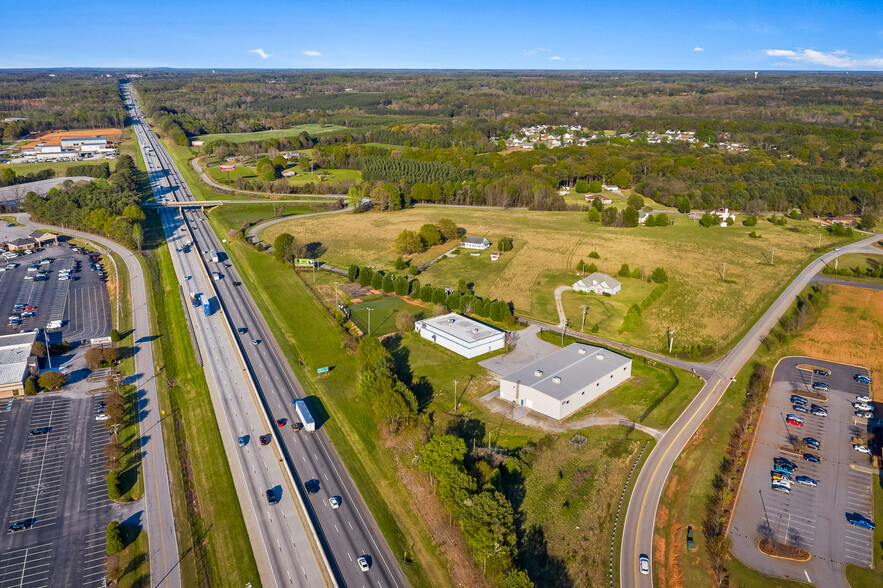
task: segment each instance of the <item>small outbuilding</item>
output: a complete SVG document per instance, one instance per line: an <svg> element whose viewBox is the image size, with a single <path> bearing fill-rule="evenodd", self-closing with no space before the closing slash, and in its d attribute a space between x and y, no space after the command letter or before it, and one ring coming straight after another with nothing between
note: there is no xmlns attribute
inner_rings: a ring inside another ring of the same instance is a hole
<svg viewBox="0 0 883 588"><path fill-rule="evenodd" d="M608 350L580 343L574 343L526 366L502 378L500 382L500 398L528 408L557 420L565 418L630 378L632 360L626 357Z"/></svg>
<svg viewBox="0 0 883 588"><path fill-rule="evenodd" d="M10 335L0 336L0 398L8 398L23 392L24 382L28 375L32 354L32 346L38 333L32 332L19 333Z"/></svg>
<svg viewBox="0 0 883 588"><path fill-rule="evenodd" d="M616 280L605 273L595 272L574 283L572 287L575 291L599 294L606 294L613 295L617 294L621 291L622 283Z"/></svg>
<svg viewBox="0 0 883 588"><path fill-rule="evenodd" d="M422 337L468 358L472 358L493 351L501 349L505 346L505 331L490 326L473 319L454 313L417 321L414 328Z"/></svg>
<svg viewBox="0 0 883 588"><path fill-rule="evenodd" d="M490 248L491 244L486 238L482 237L467 236L461 244L461 248L483 250Z"/></svg>

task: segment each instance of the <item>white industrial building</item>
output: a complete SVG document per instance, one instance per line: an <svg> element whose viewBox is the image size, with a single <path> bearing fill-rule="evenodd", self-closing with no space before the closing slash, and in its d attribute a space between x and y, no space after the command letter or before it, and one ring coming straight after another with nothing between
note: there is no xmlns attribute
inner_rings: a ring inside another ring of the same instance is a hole
<svg viewBox="0 0 883 588"><path fill-rule="evenodd" d="M501 349L505 346L505 332L475 320L453 313L419 321L415 325L415 330L424 338L468 358L472 358L493 351Z"/></svg>
<svg viewBox="0 0 883 588"><path fill-rule="evenodd" d="M501 398L558 420L563 419L630 378L632 360L611 351L580 343L574 343L526 366L502 378L500 382L500 394Z"/></svg>

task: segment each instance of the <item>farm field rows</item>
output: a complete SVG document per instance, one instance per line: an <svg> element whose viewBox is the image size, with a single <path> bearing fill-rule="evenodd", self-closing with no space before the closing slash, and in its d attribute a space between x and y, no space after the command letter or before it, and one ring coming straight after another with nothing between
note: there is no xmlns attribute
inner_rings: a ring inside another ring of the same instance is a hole
<svg viewBox="0 0 883 588"><path fill-rule="evenodd" d="M465 254L442 260L417 278L434 286L456 286L461 275L474 281L477 294L512 301L518 314L558 323L552 291L556 285L570 285L580 277L575 269L579 259L595 262L600 271L615 275L623 263L642 269L646 277L656 266L667 269L671 288L645 312L640 328L627 334L612 333L617 319L609 318L607 334L621 340L659 350L667 344L666 330L675 327L679 345L702 344L720 348L733 340L768 305L781 288L812 256L820 238L823 248L837 241L810 222L792 221L785 228L764 222L750 229L741 225L707 229L681 215L672 215L675 225L667 227L609 228L590 223L583 213L422 207L394 213L371 212L355 215L300 219L267 228L260 237L267 243L283 232L289 232L301 243L319 242L326 249L320 260L343 268L352 263L389 269L397 256L392 243L401 230L419 230L421 225L450 217L470 235L484 235L493 243L504 235L513 237L516 248L492 263L486 250L477 259ZM415 256L412 261L423 264L451 247L447 243ZM589 296L590 316L604 316L608 309ZM754 240L747 236L752 229L763 236ZM631 278L623 280L625 290L635 283ZM601 259L588 259L593 248ZM582 315L569 316L574 325ZM774 266L769 263L775 249Z"/></svg>

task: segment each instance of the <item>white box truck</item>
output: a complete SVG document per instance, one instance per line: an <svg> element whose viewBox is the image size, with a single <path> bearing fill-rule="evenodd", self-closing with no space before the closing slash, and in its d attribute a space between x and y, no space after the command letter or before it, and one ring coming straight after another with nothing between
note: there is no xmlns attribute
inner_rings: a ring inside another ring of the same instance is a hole
<svg viewBox="0 0 883 588"><path fill-rule="evenodd" d="M308 406L304 400L298 399L293 402L293 404L303 424L303 428L308 432L315 432L315 422L310 411Z"/></svg>

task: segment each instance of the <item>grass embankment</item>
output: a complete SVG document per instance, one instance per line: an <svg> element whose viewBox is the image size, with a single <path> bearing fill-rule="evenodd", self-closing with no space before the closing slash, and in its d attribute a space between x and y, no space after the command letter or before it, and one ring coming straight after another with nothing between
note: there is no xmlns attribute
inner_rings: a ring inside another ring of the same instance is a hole
<svg viewBox="0 0 883 588"><path fill-rule="evenodd" d="M565 422L573 422L587 416L610 414L620 415L645 426L661 429L667 428L673 423L699 391L703 384L702 380L686 371L656 364L639 356L633 356L612 348L611 352L632 358L632 378L607 393L567 418ZM559 332L547 330L539 334L539 338L560 347L562 340ZM579 343L595 345L565 334L564 345Z"/></svg>
<svg viewBox="0 0 883 588"><path fill-rule="evenodd" d="M19 176L37 172L46 169L51 169L55 171L57 179L67 176L67 168L74 166L86 164L100 164L105 160L90 160L88 161L54 162L22 163L12 164L0 164L0 175L6 169L12 169ZM114 160L109 160L110 165L114 163Z"/></svg>
<svg viewBox="0 0 883 588"><path fill-rule="evenodd" d="M246 203L240 204L233 204L229 203L208 210L208 214L217 220L225 233L231 230L239 230L246 221L252 226L266 220L276 218L273 204ZM308 205L279 203L275 205L277 210L281 207L282 211L279 216L284 217L317 212L319 208L313 208Z"/></svg>
<svg viewBox="0 0 883 588"><path fill-rule="evenodd" d="M125 549L117 555L112 557L117 558L116 565L121 577L116 583L117 588L148 588L151 584L149 575L150 571L148 552L148 538L146 532L130 525L122 525L124 536Z"/></svg>
<svg viewBox="0 0 883 588"><path fill-rule="evenodd" d="M329 181L351 180L357 182L361 180L361 171L346 169L315 169L311 171L303 171L297 165L297 159L288 163L285 169L293 170L297 175L285 178L288 183L293 186L302 186L308 183L313 183ZM217 182L232 186L237 177L241 177L246 180L250 180L259 178L263 179L263 175L258 173L255 167L261 154L255 158L251 158L241 163L237 162L234 170L220 170L219 165L226 163L213 157L202 159L207 174Z"/></svg>
<svg viewBox="0 0 883 588"><path fill-rule="evenodd" d="M197 585L206 577L213 583L221 581L228 585L259 584L259 577L202 368L196 362L184 313L178 284L157 215L150 214L148 253L144 264L151 302L152 331L160 336L154 342L159 408L167 415L162 421L167 459L169 466L181 564L182 584Z"/></svg>
<svg viewBox="0 0 883 588"><path fill-rule="evenodd" d="M474 281L478 294L513 302L518 314L558 323L553 294L555 286L572 284L580 277L575 268L580 259L595 263L601 271L615 276L623 262L648 274L657 266L667 269L671 288L643 314L641 325L635 331L618 334L619 309L606 307L604 297L587 297L588 317L608 317L609 337L639 346L661 351L667 347L667 331L673 327L677 333L676 345L705 345L720 351L732 344L735 337L770 305L785 283L814 257L820 234L823 247L843 242L820 230L814 223L791 220L786 228L767 223L747 228L738 223L729 227L703 228L683 215L673 215L674 225L667 227L608 228L588 221L584 213L420 207L394 213L373 212L292 221L267 228L260 237L270 243L280 232L289 232L301 243L320 243L325 250L317 259L342 268L354 263L389 270L398 255L393 246L397 234L448 217L466 230L468 235L485 235L494 245L501 236L513 236L516 248L492 263L486 250L477 259L465 253L442 260L417 277L424 284L456 287L461 275ZM451 248L445 243L412 257L419 266ZM636 280L623 278L623 298L631 288L642 293L644 286ZM568 304L568 316L572 325L581 323L581 310ZM761 231L762 239L748 238L750 230ZM601 259L589 259L588 253L597 249ZM775 247L775 265L768 264ZM726 281L721 279L726 262Z"/></svg>
<svg viewBox="0 0 883 588"><path fill-rule="evenodd" d="M311 136L316 136L346 129L346 127L332 124L323 124L311 123L288 128L253 132L235 133L207 134L196 138L207 142L223 139L232 143L241 143L251 141L258 141L266 139L290 137L295 137L299 135L303 132L307 132Z"/></svg>

